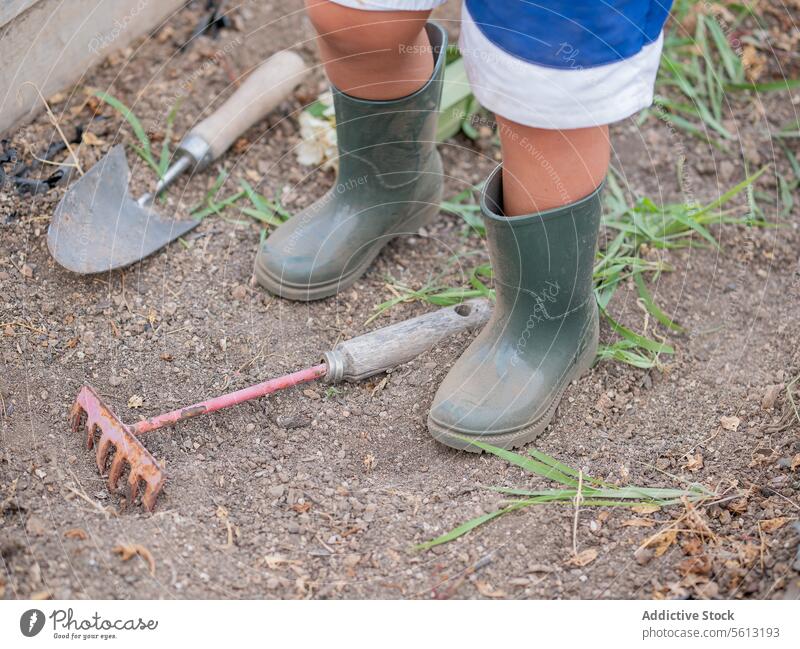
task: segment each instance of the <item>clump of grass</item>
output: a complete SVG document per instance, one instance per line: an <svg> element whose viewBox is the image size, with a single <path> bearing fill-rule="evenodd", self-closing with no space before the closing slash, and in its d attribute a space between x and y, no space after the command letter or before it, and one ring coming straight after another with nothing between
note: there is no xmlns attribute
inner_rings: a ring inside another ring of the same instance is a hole
<svg viewBox="0 0 800 649"><path fill-rule="evenodd" d="M219 173L212 186L205 194L201 202L190 208L190 215L199 220L207 217L212 214L221 215L225 209L232 205L246 195L244 190L238 191L224 198L219 198L219 194L228 176L227 172L222 169Z"/></svg>
<svg viewBox="0 0 800 649"><path fill-rule="evenodd" d="M689 247L720 247L707 226L727 224L766 225L763 221L755 219L752 213L738 214L735 208L726 207L735 196L750 189L755 181L765 172L764 167L706 205L677 203L660 206L647 197L639 196L631 204L621 186L621 175L612 169L606 183L606 203L602 224L609 230L616 233L598 253L593 273L595 296L602 315L620 339L598 348L598 360L614 360L645 369L660 366L661 356L675 354L674 348L665 342L654 340L619 323L609 314L608 309L616 290L627 281L632 281L643 306L656 321L673 332L682 333L684 328L657 305L648 288L648 281L657 280L661 273L674 269L656 255L642 253ZM445 273L429 280L417 290L389 278L387 286L394 296L376 306L367 324L399 303L422 301L439 306L450 306L475 297L494 298L494 291L484 283L492 278L491 266L484 264L470 270L467 286L450 286L444 281ZM466 232L486 236L476 197L479 188L468 188L442 204L442 209L460 216L468 227Z"/></svg>
<svg viewBox="0 0 800 649"><path fill-rule="evenodd" d="M493 491L520 498L509 500L496 510L471 519L448 532L415 547L420 551L455 540L482 525L503 515L531 506L551 503L574 506L577 501L583 506L629 507L647 505L659 508L682 503L686 501L694 503L716 497L715 493L700 484L691 484L684 488L660 488L614 485L584 474L535 449L530 449L527 456L499 448L477 440L467 440L475 446L521 468L530 474L557 483L561 487L534 490L493 487Z"/></svg>
<svg viewBox="0 0 800 649"><path fill-rule="evenodd" d="M150 139L141 122L131 109L120 100L109 93L100 91L95 93L95 96L115 109L129 124L139 144L132 146L135 152L156 174L159 179L163 178L169 166L171 158L170 144L174 122L180 106L180 100L176 102L170 110L165 121L165 132L158 160L154 155Z"/></svg>
<svg viewBox="0 0 800 649"><path fill-rule="evenodd" d="M212 214L222 215L225 210L244 198L250 201L251 207L239 206L239 213L247 216L257 221L263 225L261 232L261 240L264 240L268 227L276 227L289 218L290 214L278 199L269 199L256 191L249 182L243 179L239 181L240 189L224 198L219 197L220 192L229 175L223 170L219 174L211 188L207 191L202 201L190 209L190 214L196 218L201 219ZM242 224L247 222L223 217L227 222Z"/></svg>
<svg viewBox="0 0 800 649"><path fill-rule="evenodd" d="M464 234L468 235L474 233L485 238L486 232L477 198L481 190L483 183L480 185L469 187L458 194L447 200L442 201L440 206L443 211L459 216L463 220L467 227Z"/></svg>
<svg viewBox="0 0 800 649"><path fill-rule="evenodd" d="M728 35L737 29L752 10L745 3L737 7L730 5L724 7L707 3L709 14L698 8L696 2L677 2L673 10L674 20L665 35L661 64L656 84L658 90L653 107L642 114L642 120L654 113L675 127L723 151L729 151L728 145L737 138L723 123L732 97L729 93L742 91L765 92L789 90L800 86L800 79L759 82L749 78L740 54L732 47ZM686 35L680 21L686 18L691 11L696 19L693 36Z"/></svg>
<svg viewBox="0 0 800 649"><path fill-rule="evenodd" d="M246 180L242 179L239 184L253 207L244 207L240 209L242 213L254 219L262 224L260 232L260 242L263 242L270 227L277 227L292 216L286 209L278 198L273 199L269 199L255 190Z"/></svg>
<svg viewBox="0 0 800 649"><path fill-rule="evenodd" d="M393 293L393 297L377 305L372 314L364 324L368 324L396 305L404 302L422 301L439 306L448 306L455 305L472 298L485 297L494 300L494 290L489 288L483 281L492 279L492 271L490 265L484 264L471 269L469 276L469 287L449 287L442 283L442 274L430 280L419 289L413 289L390 278L387 282L387 287Z"/></svg>

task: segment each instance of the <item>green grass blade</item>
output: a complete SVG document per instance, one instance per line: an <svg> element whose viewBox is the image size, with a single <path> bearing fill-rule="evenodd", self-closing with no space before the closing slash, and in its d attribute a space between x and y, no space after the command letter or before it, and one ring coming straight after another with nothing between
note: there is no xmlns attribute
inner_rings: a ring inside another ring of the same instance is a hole
<svg viewBox="0 0 800 649"><path fill-rule="evenodd" d="M614 320L604 309L602 313L606 318L612 328L616 332L637 345L637 346L657 354L663 353L670 354L674 354L674 348L664 343L657 342L635 333Z"/></svg>
<svg viewBox="0 0 800 649"><path fill-rule="evenodd" d="M151 144L146 132L141 123L134 113L121 101L115 97L102 91L98 91L94 95L117 110L130 125L141 146L140 154L145 161L158 173L159 167L152 155Z"/></svg>
<svg viewBox="0 0 800 649"><path fill-rule="evenodd" d="M677 324L662 311L655 303L646 286L642 273L635 273L633 276L639 295L648 311L663 325L677 332L684 332L684 328Z"/></svg>
<svg viewBox="0 0 800 649"><path fill-rule="evenodd" d="M452 541L466 534L476 528L498 517L522 507L516 504L488 513L472 519L460 525L452 530L429 541L413 546L417 550L427 550L438 545Z"/></svg>
<svg viewBox="0 0 800 649"><path fill-rule="evenodd" d="M562 473L557 469L539 461L524 456L505 449L500 448L472 438L462 437L462 439L469 442L473 445L529 472L559 483L569 486L576 486L578 481Z"/></svg>
<svg viewBox="0 0 800 649"><path fill-rule="evenodd" d="M159 179L163 178L169 168L170 158L170 146L174 123L181 103L181 98L179 98L170 110L167 116L164 137L162 144L159 162L157 171Z"/></svg>
<svg viewBox="0 0 800 649"><path fill-rule="evenodd" d="M768 82L750 82L726 83L724 87L726 91L745 90L751 90L757 92L768 92L790 90L800 87L800 79L787 79Z"/></svg>

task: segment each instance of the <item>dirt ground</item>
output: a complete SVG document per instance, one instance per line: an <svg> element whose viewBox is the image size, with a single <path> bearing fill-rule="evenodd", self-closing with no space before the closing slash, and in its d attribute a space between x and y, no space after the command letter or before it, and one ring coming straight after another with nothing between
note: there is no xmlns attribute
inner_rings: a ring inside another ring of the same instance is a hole
<svg viewBox="0 0 800 649"><path fill-rule="evenodd" d="M484 486L531 487L542 484L494 457L455 452L432 441L424 420L436 387L470 339L466 334L387 374L328 393L323 385L299 388L145 436L146 444L170 475L155 514L124 507L119 494L109 494L80 435L68 431L67 412L82 383L90 381L123 419L131 421L312 364L338 340L362 333L375 305L390 296L384 279L390 275L414 286L445 270L459 282L459 266L448 261L455 252L487 259L483 243L464 236L459 218L447 214L430 230L392 243L366 276L341 296L305 305L271 298L250 281L259 235L257 226L209 216L190 236L123 272L80 278L56 266L46 250L47 223L64 186L30 198L5 185L0 195L0 596L7 598L477 598L798 598L799 427L784 387L800 373L800 235L796 208L777 228L716 227L722 250L689 249L665 254L674 269L651 288L658 303L686 327L685 335L659 330L678 350L656 371L603 361L569 389L553 423L534 446L607 481L658 486L693 480L732 497L691 510L678 506L647 514L618 509L583 509L573 540L573 509L567 505L542 506L506 516L452 543L421 554L411 547L497 506L500 497ZM116 141L133 142L129 128L106 106L95 120L85 88L109 90L133 107L151 133L163 133L163 118L178 94L186 94L174 128L179 136L230 90L230 80L279 47L291 46L317 63L310 26L294 2L244 4L232 26L179 52L200 16L200 8L182 10L151 36L110 57L52 104L69 138L78 124L94 133L78 150L87 168ZM685 156L684 176L700 200L711 200L762 165L773 165L757 185L775 199L762 205L768 219L777 222L776 167L787 174L786 161L767 132L795 117L800 91L734 103L729 121L739 138L735 155L722 154L651 117L641 125L633 118L613 127L614 161L633 189L659 202L682 200L676 159ZM199 201L223 165L231 175L230 192L243 177L296 210L310 203L332 183L334 175L298 166L292 150L299 141L296 112L326 85L317 66L312 77L265 122L253 127L216 168L179 184L160 209L179 212ZM442 144L450 195L483 179L499 153L489 140L475 144L460 136ZM29 162L58 137L44 115L5 142ZM647 321L629 286L611 302L614 316L640 332ZM368 326L374 327L426 311L425 304L403 304ZM637 552L647 538L675 523L689 532ZM569 563L574 541L579 550L596 549L597 558L581 568ZM143 190L149 174L131 153L134 195ZM438 14L454 38L458 34L457 8L451 5ZM114 549L134 543L147 549L127 562ZM128 408L132 396L142 397L141 408ZM603 342L616 335L604 327Z"/></svg>

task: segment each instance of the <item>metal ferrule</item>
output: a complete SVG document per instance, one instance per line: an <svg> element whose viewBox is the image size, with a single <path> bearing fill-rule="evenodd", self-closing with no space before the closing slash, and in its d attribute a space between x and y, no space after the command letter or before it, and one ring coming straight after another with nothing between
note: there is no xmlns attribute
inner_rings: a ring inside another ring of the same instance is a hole
<svg viewBox="0 0 800 649"><path fill-rule="evenodd" d="M200 136L190 131L182 140L179 145L177 152L177 156L188 156L192 161L192 165L195 171L200 171L207 167L213 160L210 144Z"/></svg>
<svg viewBox="0 0 800 649"><path fill-rule="evenodd" d="M327 383L337 383L343 380L345 369L345 363L342 353L338 350L332 350L324 353L321 360L327 365L327 371L323 379Z"/></svg>

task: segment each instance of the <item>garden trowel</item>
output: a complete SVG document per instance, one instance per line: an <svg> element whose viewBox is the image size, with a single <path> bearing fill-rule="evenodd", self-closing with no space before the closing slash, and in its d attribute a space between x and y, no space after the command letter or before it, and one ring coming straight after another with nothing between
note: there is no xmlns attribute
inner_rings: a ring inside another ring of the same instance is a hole
<svg viewBox="0 0 800 649"><path fill-rule="evenodd" d="M146 257L198 225L198 218L178 219L161 215L152 207L153 199L186 170L200 171L224 153L241 134L268 113L300 83L308 70L299 55L286 50L275 54L258 67L220 108L190 131L181 141L172 164L151 194L146 194L135 200L129 195L128 184L130 173L123 146L116 145L84 175L71 186L56 208L48 230L48 246L54 259L67 269L80 274L98 273L126 266Z"/></svg>

